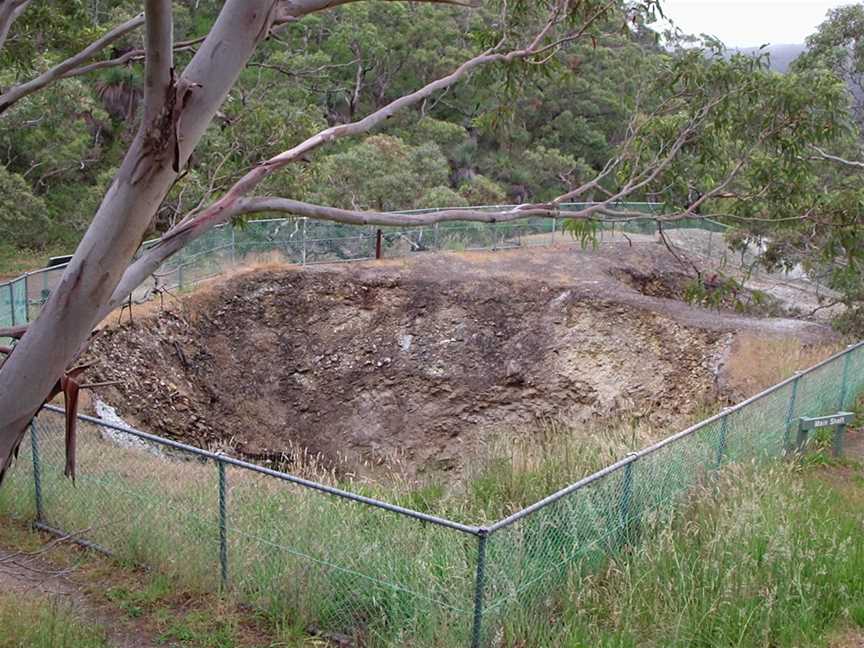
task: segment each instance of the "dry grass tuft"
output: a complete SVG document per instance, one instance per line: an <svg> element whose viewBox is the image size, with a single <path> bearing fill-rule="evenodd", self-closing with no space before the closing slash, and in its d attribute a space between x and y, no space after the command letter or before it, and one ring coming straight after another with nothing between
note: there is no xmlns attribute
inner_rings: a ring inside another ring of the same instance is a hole
<svg viewBox="0 0 864 648"><path fill-rule="evenodd" d="M753 395L791 376L797 371L806 369L842 350L843 346L840 342L828 342L807 344L796 338L767 336L752 334L740 334L736 339L732 347L726 369L728 384L736 394L747 396Z"/></svg>

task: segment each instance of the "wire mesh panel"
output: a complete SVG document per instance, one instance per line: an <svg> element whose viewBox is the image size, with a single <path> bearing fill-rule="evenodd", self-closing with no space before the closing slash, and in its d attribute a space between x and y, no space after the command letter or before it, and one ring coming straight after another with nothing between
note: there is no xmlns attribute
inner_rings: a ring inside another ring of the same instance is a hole
<svg viewBox="0 0 864 648"><path fill-rule="evenodd" d="M242 598L315 635L349 637L355 645L430 646L467 644L472 612L476 540L474 536L305 488L233 467L229 471L229 580Z"/></svg>
<svg viewBox="0 0 864 648"><path fill-rule="evenodd" d="M66 267L65 265L42 270L37 273L31 274L29 284L30 293L32 297L34 291L38 291L38 299L36 300L40 305L45 303L55 289L60 285Z"/></svg>
<svg viewBox="0 0 864 648"><path fill-rule="evenodd" d="M306 219L299 218L251 221L241 228L235 228L234 235L235 239L234 244L236 262L253 260L256 256L275 253L281 256L286 262L301 264L305 262L304 248L306 233Z"/></svg>
<svg viewBox="0 0 864 648"><path fill-rule="evenodd" d="M12 285L11 283L0 284L0 326L12 326L14 319L14 299Z"/></svg>
<svg viewBox="0 0 864 648"><path fill-rule="evenodd" d="M381 227L342 224L297 217L253 220L236 226L229 224L215 227L187 245L163 264L145 284L134 292L133 299L142 300L153 294L154 288L185 289L224 272L239 263L247 263L275 255L289 263L327 263L366 260L376 258L377 230L382 230L381 251L383 257L398 257L428 251L494 250L549 245L557 242L577 244L585 242L563 230L564 221L543 217L496 223L467 222L461 221L414 227ZM9 294L11 288L0 285L0 324L9 325L14 317L17 321L34 319L61 279L64 266L32 272L24 282L24 307ZM651 217L660 214L664 206L654 203L621 203L615 207L632 212L644 212L646 217L613 224L596 222L600 242L632 240L635 235L656 235L658 225ZM721 236L726 226L706 219L691 219L665 225L663 231L707 230ZM516 209L519 205L492 205L469 208L480 211L503 211ZM591 203L567 203L559 206L564 212L588 208ZM406 214L420 214L437 210L425 209L398 212ZM159 240L144 242L142 249L154 246ZM694 246L687 241L688 250Z"/></svg>
<svg viewBox="0 0 864 648"><path fill-rule="evenodd" d="M26 275L15 280L10 283L11 293L11 302L12 318L15 323L19 325L27 323L29 315L28 310L27 283Z"/></svg>
<svg viewBox="0 0 864 648"><path fill-rule="evenodd" d="M844 363L841 358L823 365L810 372L801 376L798 380L794 414L796 425L799 418L803 416L821 416L835 413L841 409L840 401Z"/></svg>
<svg viewBox="0 0 864 648"><path fill-rule="evenodd" d="M843 400L841 409L845 409L850 407L854 401L855 397L864 390L864 346L857 346L847 351L847 354L844 358L844 362L848 362L844 368L844 374L846 377L846 381Z"/></svg>
<svg viewBox="0 0 864 648"><path fill-rule="evenodd" d="M624 470L611 473L490 534L487 544L484 600L483 645L519 645L532 623L553 603L555 595L573 572L597 563L619 544L622 506L626 506L627 476Z"/></svg>
<svg viewBox="0 0 864 648"><path fill-rule="evenodd" d="M56 412L44 410L35 423L43 523L102 546L123 559L154 566L169 574L176 574L194 586L209 589L218 587L218 504L218 484L216 466L198 457L144 444L129 435L82 420L78 423L76 473L74 482L64 476L65 450L64 418Z"/></svg>
<svg viewBox="0 0 864 648"><path fill-rule="evenodd" d="M28 521L38 519L38 514L36 503L35 486L31 445L31 435L28 431L19 448L18 456L10 471L8 471L0 488L0 515Z"/></svg>
<svg viewBox="0 0 864 648"><path fill-rule="evenodd" d="M789 447L790 434L794 436L791 407L792 385L787 384L762 396L743 407L732 411L727 415L725 427L722 431L724 444L722 456L723 462L745 462L755 459L781 456Z"/></svg>

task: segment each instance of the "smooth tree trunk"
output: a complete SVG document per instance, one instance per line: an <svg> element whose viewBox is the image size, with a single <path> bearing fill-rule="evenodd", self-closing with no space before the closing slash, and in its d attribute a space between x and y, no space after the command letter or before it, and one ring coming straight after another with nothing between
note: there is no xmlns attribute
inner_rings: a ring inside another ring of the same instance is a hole
<svg viewBox="0 0 864 648"><path fill-rule="evenodd" d="M95 325L117 304L117 294L127 295L159 265L154 255L128 269L131 261L164 198L258 45L274 26L288 24L303 16L359 0L226 0L213 27L179 79L172 66L172 0L145 0L146 43L144 115L142 124L92 222L46 305L0 368L0 482L8 467L12 454L19 445L28 424L83 347ZM0 0L0 35L5 37L9 26L31 0ZM187 230L161 246L160 253L177 251L181 246L216 223L214 218ZM51 71L36 91L65 75L67 61ZM425 2L469 6L478 4L473 0L419 0ZM75 65L92 53L90 47L75 58ZM230 207L237 196L228 196L223 203ZM119 29L131 30L135 25L130 22ZM258 168L246 175L259 176ZM116 37L112 34L104 36L102 41ZM12 1L18 11L10 10Z"/></svg>
<svg viewBox="0 0 864 648"><path fill-rule="evenodd" d="M182 168L261 39L266 35L273 18L274 0L228 0L212 30L180 79L175 79L171 63L171 0L154 0L147 3L147 59L144 120L94 218L65 271L59 285L0 370L0 476L6 471L12 453L20 442L27 425L89 337L173 182Z"/></svg>

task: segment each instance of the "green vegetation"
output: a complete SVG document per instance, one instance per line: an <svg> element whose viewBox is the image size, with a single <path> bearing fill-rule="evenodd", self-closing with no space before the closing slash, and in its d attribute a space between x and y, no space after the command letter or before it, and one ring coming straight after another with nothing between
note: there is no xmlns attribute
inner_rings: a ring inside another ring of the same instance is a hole
<svg viewBox="0 0 864 648"><path fill-rule="evenodd" d="M626 188L624 199L664 202L669 213L715 217L732 227L728 237L734 249L753 253L769 269L801 267L841 294L848 311L839 323L846 332L860 332L864 299L860 164L835 164L819 151L857 159L860 139L860 40L864 31L861 6L838 8L809 40L810 50L783 75L768 69L764 56L729 55L718 43L668 35L663 41L646 25L658 9L655 2L644 2L641 11L628 15L623 1L590 27L590 38L575 42L541 65L511 64L480 70L469 79L405 112L397 113L382 127L357 139L340 140L264 181L261 193L356 209L390 209L547 201L583 185L578 200L602 199ZM305 17L261 45L154 218L150 235L163 231L189 212L223 194L247 169L326 127L356 120L444 74L505 35L514 43L544 20L542 3L510 2L503 21L500 0L490 0L475 10L437 4L351 3ZM52 250L72 251L115 174L138 123L143 85L140 61L61 81L13 105L0 119L0 191L10 198L0 220L0 274L39 264ZM40 73L141 8L132 0L91 3L61 0L63 20L33 6L15 22L1 57L0 87ZM214 0L185 0L175 3L175 40L181 41L205 34L222 4ZM141 33L132 31L99 57L116 56L141 45ZM587 245L597 236L596 222L570 224L569 231ZM192 52L177 52L177 69L184 67ZM658 151L675 152L660 169ZM619 163L603 174L612 159Z"/></svg>
<svg viewBox="0 0 864 648"><path fill-rule="evenodd" d="M801 465L764 462L729 465L718 473L705 473L702 457L716 456L718 425L635 469L631 506L644 514L620 527L622 473L490 538L486 627L500 627L507 645L589 646L672 645L808 646L831 630L860 616L864 542L856 532L861 516L843 502L846 493L821 484L836 473L849 480L849 494L861 502L864 474L856 464L834 464L819 454ZM270 632L299 641L307 634L354 637L371 645L466 645L471 626L477 538L326 496L230 467L226 469L229 599L253 605ZM209 462L155 458L138 450L125 450L103 440L89 424L80 431L78 480L71 490L62 475L61 419L41 416L39 445L43 501L49 522L63 529L88 528L88 538L111 548L124 566L153 565L159 572L144 589L121 584L108 589L105 596L130 619L158 618L161 636L186 646L233 645L239 628L234 616L164 615L179 591L216 592L219 588L218 470ZM311 459L293 467L300 474L420 509L472 522L498 519L667 432L626 423L583 430L550 425L541 437L499 437L468 467L461 483L386 481L345 483ZM788 394L765 404L781 418L764 418L763 440L751 449L748 434L760 413L730 422L725 456L757 457L776 441ZM0 514L29 517L34 514L29 451L0 493ZM541 573L542 592L528 586ZM557 564L562 570L553 577L547 570Z"/></svg>
<svg viewBox="0 0 864 648"><path fill-rule="evenodd" d="M601 40L575 48L566 63L551 65L538 77L521 82L491 71L408 114L395 116L384 132L335 145L305 165L292 167L267 182L265 193L322 201L339 206L385 209L489 203L552 198L603 165L621 134L638 87L636 72L658 55L653 33L638 25L626 33L612 20ZM390 3L353 3L310 17L288 28L282 37L264 42L199 146L190 169L169 195L154 221L154 234L206 199L226 189L251 166L327 126L351 121L448 72L470 56L498 18L500 9L492 2L477 10L441 5ZM90 220L137 126L143 81L141 63L63 81L19 102L0 117L0 184L16 209L0 216L0 229L15 233L14 246L27 250L62 243L70 252ZM1 56L0 88L36 74L77 51L88 39L140 11L140 3L129 0L89 3L65 0L57 7L64 20L32 7L14 24ZM175 37L178 42L199 36L209 29L223 3L213 0L175 2ZM138 31L120 40L105 58L142 45ZM190 59L189 51L177 52L178 69Z"/></svg>
<svg viewBox="0 0 864 648"><path fill-rule="evenodd" d="M864 491L864 469L859 463L831 460L821 450L801 462L730 466L689 493L687 504L646 519L639 541L599 565L592 560L573 570L568 585L550 589L537 605L509 608L501 632L501 645L585 646L778 646L820 646L835 631L864 626L864 540L859 532ZM374 645L391 645L411 639L414 645L464 645L467 616L453 611L442 618L432 602L339 572L323 570L322 579L310 578L309 563L279 551L269 541L232 569L232 581L241 585L235 594L262 607L258 632L291 646L305 645L310 629L329 635L337 618L365 619L367 638ZM168 646L246 646L241 637L251 621L231 612L215 613L207 608L178 613L176 600L189 600L187 592L189 562L196 559L202 569L214 569L203 553L209 546L204 535L193 553L168 553L146 557L161 569L142 584L126 581L105 590L105 596L130 620L150 625ZM369 510L353 521L366 531L363 545L354 544L358 538L345 538L346 550L361 551L379 525L385 525L374 570L398 567L401 583L411 568L404 558L395 564L388 544L414 548L410 563L431 561L424 569L443 570L452 589L459 584L458 561L448 565L441 560L460 547L455 536L427 528L424 543L406 526L398 530ZM15 606L14 615L0 603L0 616L4 629L17 627L9 619L19 619L30 643L0 642L0 646L103 646L100 633L77 624L52 607ZM317 507L315 529L307 529L302 507L285 508L294 497L280 497L263 481L254 486L258 508L245 495L245 482L235 480L235 497L244 497L245 515L231 517L235 525L267 523L267 516L284 516L313 537L303 551L312 551L313 542L325 541L331 550L335 547L333 534L350 530ZM534 470L508 465L513 481L521 492L532 493ZM147 536L147 542L165 539L157 551L171 550L170 529L163 527ZM412 491L403 504L420 502L430 489ZM481 477L469 482L475 494L492 484ZM58 637L61 628L67 643L39 643L38 637ZM402 631L393 636L394 624L377 630L372 620L393 622ZM275 530L255 530L255 535L278 541ZM509 487L494 484L496 498ZM427 592L434 592L435 581L426 581ZM343 566L350 552L335 558ZM114 482L109 492L122 496ZM370 570L369 555L361 564Z"/></svg>
<svg viewBox="0 0 864 648"><path fill-rule="evenodd" d="M677 648L700 646L774 647L819 646L837 628L856 627L864 635L864 541L860 533L864 471L856 464L836 464L819 455L802 464L777 464L769 468L729 467L716 482L704 485L682 511L656 521L642 542L595 574L583 575L549 604L555 623L545 624L532 620L515 620L508 631L528 645L587 647L659 646Z"/></svg>
<svg viewBox="0 0 864 648"><path fill-rule="evenodd" d="M35 595L25 595L5 592L0 595L0 648L109 648L103 630L96 625L79 620L72 609L65 604L56 600L42 599Z"/></svg>

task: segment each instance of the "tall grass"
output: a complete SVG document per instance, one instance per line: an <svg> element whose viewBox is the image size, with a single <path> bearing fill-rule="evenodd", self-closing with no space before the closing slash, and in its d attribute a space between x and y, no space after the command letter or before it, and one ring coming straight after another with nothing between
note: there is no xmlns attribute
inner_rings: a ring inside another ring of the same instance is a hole
<svg viewBox="0 0 864 648"><path fill-rule="evenodd" d="M733 343L726 367L730 386L741 395L749 396L759 392L791 376L794 372L808 368L842 349L841 343L825 342L807 344L796 338L759 335L755 334L739 334Z"/></svg>
<svg viewBox="0 0 864 648"><path fill-rule="evenodd" d="M102 630L77 618L70 607L57 600L46 600L19 594L2 593L0 597L0 648L109 648Z"/></svg>
<svg viewBox="0 0 864 648"><path fill-rule="evenodd" d="M535 606L509 619L500 638L504 645L613 647L654 646L689 648L723 646L782 648L815 644L837 625L864 625L864 537L861 533L862 511L841 492L825 484L813 470L802 471L796 464L777 464L771 467L729 466L714 483L700 488L689 506L655 519L638 544L611 558L603 569L595 573L578 573L567 588L552 593L544 602L545 619Z"/></svg>
<svg viewBox="0 0 864 648"><path fill-rule="evenodd" d="M695 601L686 615L680 610L667 629L693 641L671 645L713 645L709 641L732 641L732 631L697 623L700 615L719 615L730 629L739 613L740 645L786 645L773 612L764 610L766 592L791 605L793 593L767 577L793 578L799 595L827 569L843 581L846 564L858 568L858 544L837 563L812 562L808 572L784 572L767 547L756 563L743 561L758 546L773 547L771 537L786 532L796 566L829 548L847 549L847 536L819 536L807 525L803 534L788 531L815 511L818 495L811 499L813 511L793 508L802 497L789 487L790 476L762 460L782 455L788 416L823 411L837 404L842 364L834 361L802 380L794 412L789 409L792 387L788 384L720 421L715 421L490 536L487 551L487 640L502 645L637 645L652 613L671 615L687 601ZM467 645L473 617L478 541L475 536L333 497L246 470L227 467L228 594L254 605L277 625L328 637L350 637L357 645L436 647ZM63 419L45 411L38 422L42 493L48 523L109 547L120 560L150 565L190 586L212 591L220 588L218 472L215 462L120 447L92 423L79 426L78 479L73 487L63 476ZM552 424L536 435L504 434L492 437L454 485L440 480L349 483L352 490L473 524L499 519L668 432L624 422L588 430ZM0 492L0 512L33 516L34 501L30 446L25 442L20 463ZM850 584L838 600L795 608L824 625L839 614L837 607L861 592ZM736 560L753 570L768 565L758 580L711 580L711 574L731 572ZM339 476L312 460L292 468L306 477L339 485ZM736 472L716 483L716 470L733 461L752 464L749 473ZM605 613L620 615L632 609L627 623L610 626L600 623ZM776 643L748 644L752 623ZM861 353L848 368L859 389ZM708 597L727 586L739 599ZM615 595L622 606L609 612L606 597ZM724 555L718 538L730 539L732 552ZM672 639L655 630L657 646ZM685 569L695 574L692 581L675 574ZM831 530L829 516L819 522ZM753 546L749 537L764 538Z"/></svg>

